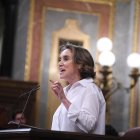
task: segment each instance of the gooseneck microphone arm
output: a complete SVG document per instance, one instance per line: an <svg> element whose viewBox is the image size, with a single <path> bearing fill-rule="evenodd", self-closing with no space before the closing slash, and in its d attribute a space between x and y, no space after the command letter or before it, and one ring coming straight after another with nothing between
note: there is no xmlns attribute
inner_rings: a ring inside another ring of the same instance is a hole
<svg viewBox="0 0 140 140"><path fill-rule="evenodd" d="M38 86L25 93L20 96L20 97L28 94L28 96L22 111L20 120L18 126L18 128L20 128L21 122L21 120L23 116L28 103L30 97L32 93L40 89L40 85L38 85Z"/></svg>
<svg viewBox="0 0 140 140"><path fill-rule="evenodd" d="M37 86L31 89L30 91L22 93L18 98L18 99L30 93L30 92L34 92L40 89L40 86L38 84Z"/></svg>

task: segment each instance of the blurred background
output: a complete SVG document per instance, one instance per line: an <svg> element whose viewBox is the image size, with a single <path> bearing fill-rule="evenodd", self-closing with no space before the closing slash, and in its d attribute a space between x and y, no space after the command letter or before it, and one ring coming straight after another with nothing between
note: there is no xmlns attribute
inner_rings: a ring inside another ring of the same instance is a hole
<svg viewBox="0 0 140 140"><path fill-rule="evenodd" d="M106 124L115 128L117 132L124 132L129 129L140 125L140 84L139 79L140 55L140 0L0 0L0 105L7 110L9 120L12 113L15 109L19 108L23 109L28 96L25 96L19 99L18 97L23 93L28 91L39 84L41 88L34 94L32 94L25 111L29 124L38 127L46 129L50 129L52 116L59 103L56 98L52 94L49 85L49 79L55 80L59 80L58 70L57 66L59 46L68 42L78 45L81 45L90 51L94 59L96 65L95 68L97 74L95 81L103 91L107 103L106 120ZM65 85L64 81L61 82Z"/></svg>

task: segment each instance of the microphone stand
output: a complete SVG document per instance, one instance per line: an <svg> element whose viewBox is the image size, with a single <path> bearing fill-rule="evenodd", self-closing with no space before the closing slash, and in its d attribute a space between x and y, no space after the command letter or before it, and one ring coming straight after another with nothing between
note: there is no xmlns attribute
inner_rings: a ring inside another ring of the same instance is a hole
<svg viewBox="0 0 140 140"><path fill-rule="evenodd" d="M18 124L18 128L20 128L21 124L21 120L23 116L28 103L30 97L32 93L33 92L34 92L40 89L40 88L39 84L36 88L34 88L30 91L24 94L25 95L28 93L29 94L26 101L21 114L20 122Z"/></svg>

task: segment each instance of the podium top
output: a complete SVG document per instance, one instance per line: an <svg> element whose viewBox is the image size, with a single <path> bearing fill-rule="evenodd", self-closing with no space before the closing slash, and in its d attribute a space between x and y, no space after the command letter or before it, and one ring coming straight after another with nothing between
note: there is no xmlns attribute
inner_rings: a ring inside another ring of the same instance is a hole
<svg viewBox="0 0 140 140"><path fill-rule="evenodd" d="M0 139L3 139L1 138L8 140L12 140L10 139L15 140L19 139L22 140L47 140L45 139L53 140L57 140L55 139L60 140L121 140L121 138L119 137L104 136L102 135L88 134L82 133L70 132L54 131L37 128L36 129L34 128L35 129L29 128L21 128L17 129L12 129L0 130Z"/></svg>
<svg viewBox="0 0 140 140"><path fill-rule="evenodd" d="M47 130L39 128L36 127L23 124L22 125L21 123L19 128L19 124L16 123L12 121L13 122L9 122L6 129L2 130L0 130L0 139L3 138L7 139L8 140L15 139L15 140L19 139L26 140L45 140L43 139L56 140L56 139L59 140L120 140L120 137L116 137L100 135L93 134L79 133L73 132L55 131Z"/></svg>
<svg viewBox="0 0 140 140"><path fill-rule="evenodd" d="M18 129L12 129L0 130L0 134L3 133L9 133L22 132L27 132L31 131L31 128L22 128Z"/></svg>

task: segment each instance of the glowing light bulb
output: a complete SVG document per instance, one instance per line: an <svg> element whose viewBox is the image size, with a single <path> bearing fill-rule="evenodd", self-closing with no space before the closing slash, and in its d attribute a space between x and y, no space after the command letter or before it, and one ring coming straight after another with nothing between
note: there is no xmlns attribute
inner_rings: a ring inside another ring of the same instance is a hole
<svg viewBox="0 0 140 140"><path fill-rule="evenodd" d="M140 68L140 54L136 53L134 53L130 54L127 58L127 63L129 67L134 68Z"/></svg>
<svg viewBox="0 0 140 140"><path fill-rule="evenodd" d="M101 38L97 41L97 48L100 52L107 51L111 51L112 47L112 42L109 38L105 37Z"/></svg>
<svg viewBox="0 0 140 140"><path fill-rule="evenodd" d="M104 51L100 53L99 58L99 64L103 66L112 66L115 62L115 55L110 51Z"/></svg>

